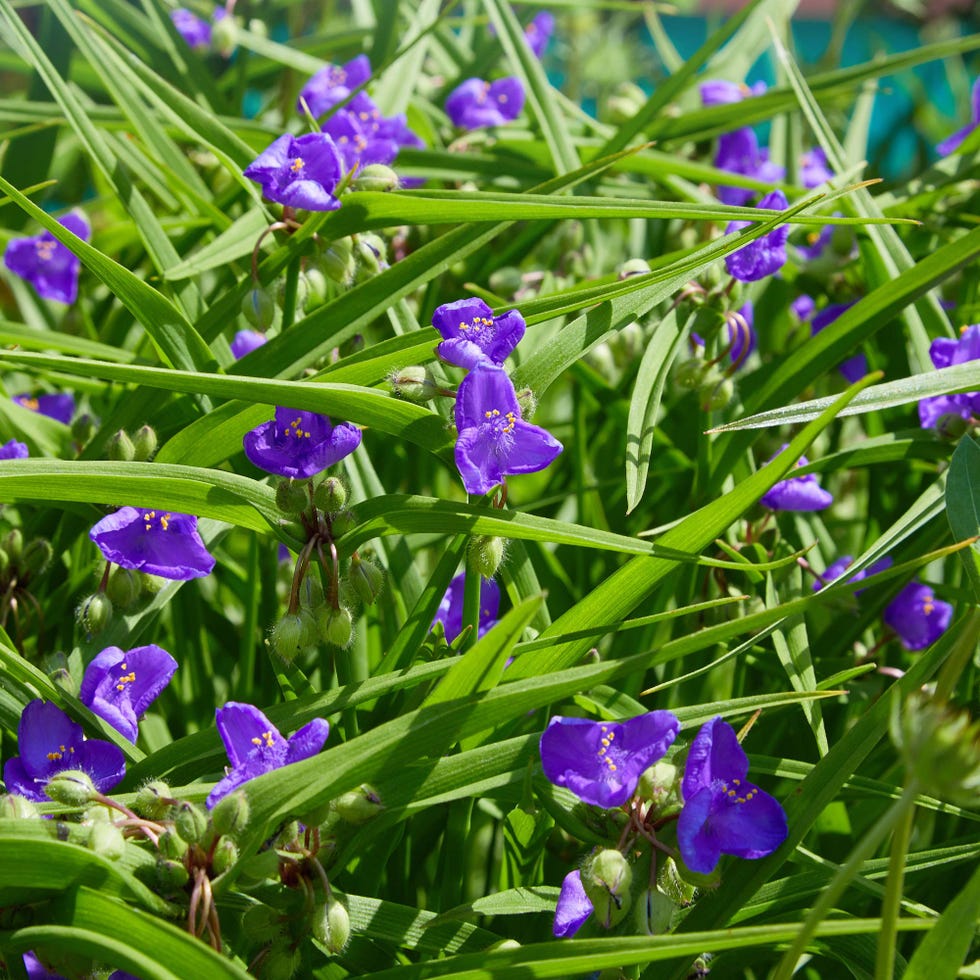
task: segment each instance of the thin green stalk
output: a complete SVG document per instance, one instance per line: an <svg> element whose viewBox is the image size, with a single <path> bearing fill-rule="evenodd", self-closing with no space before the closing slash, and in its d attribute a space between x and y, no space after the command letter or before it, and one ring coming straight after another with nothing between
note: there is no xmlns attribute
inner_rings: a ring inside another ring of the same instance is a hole
<svg viewBox="0 0 980 980"><path fill-rule="evenodd" d="M481 590L481 576L478 572L467 567L465 574L462 625L463 631L469 625L471 629L464 639L462 649L466 649L474 643L478 636Z"/></svg>
<svg viewBox="0 0 980 980"><path fill-rule="evenodd" d="M256 660L258 621L260 603L261 575L261 540L257 535L253 535L250 540L248 557L249 581L251 585L250 601L246 603L239 650L237 693L239 700L249 701L256 681Z"/></svg>
<svg viewBox="0 0 980 980"><path fill-rule="evenodd" d="M295 317L301 257L297 254L288 264L286 274L282 312L282 331L286 330L293 324Z"/></svg>
<svg viewBox="0 0 980 980"><path fill-rule="evenodd" d="M881 926L878 940L875 976L876 980L893 980L894 972L897 933L896 924L900 914L905 870L909 844L915 811L911 804L904 809L897 825L893 839L885 894L882 905ZM916 793L915 779L910 779L910 785L905 792Z"/></svg>

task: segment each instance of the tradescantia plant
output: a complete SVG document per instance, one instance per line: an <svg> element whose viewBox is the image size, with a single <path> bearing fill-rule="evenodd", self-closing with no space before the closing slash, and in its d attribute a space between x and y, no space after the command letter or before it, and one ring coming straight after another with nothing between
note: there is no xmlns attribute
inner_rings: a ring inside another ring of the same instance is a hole
<svg viewBox="0 0 980 980"><path fill-rule="evenodd" d="M974 973L980 908L977 683L980 482L976 192L977 26L844 68L794 60L794 3L751 0L681 59L672 14L595 0L533 6L488 0L352 3L0 0L4 55L0 355L0 974L16 978L421 977L956 976ZM952 97L915 106L914 151L895 163L872 131L881 78L908 80L915 69L949 81ZM838 33L852 29L853 4L835 14Z"/></svg>

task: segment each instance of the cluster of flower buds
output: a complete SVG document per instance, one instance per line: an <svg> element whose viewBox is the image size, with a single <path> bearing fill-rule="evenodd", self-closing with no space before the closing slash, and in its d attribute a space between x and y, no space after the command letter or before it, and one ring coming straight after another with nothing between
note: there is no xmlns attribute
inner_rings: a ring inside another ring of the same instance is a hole
<svg viewBox="0 0 980 980"><path fill-rule="evenodd" d="M110 460L120 462L145 462L151 460L158 446L158 439L155 430L150 426L145 424L131 435L124 429L118 430L110 439L107 446L107 455Z"/></svg>

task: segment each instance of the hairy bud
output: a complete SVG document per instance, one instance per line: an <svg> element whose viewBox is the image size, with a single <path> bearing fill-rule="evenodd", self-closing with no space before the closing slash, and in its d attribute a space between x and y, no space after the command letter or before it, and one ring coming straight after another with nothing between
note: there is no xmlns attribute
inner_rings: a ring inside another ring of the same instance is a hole
<svg viewBox="0 0 980 980"><path fill-rule="evenodd" d="M261 330L265 330L273 323L275 312L275 302L269 291L262 287L255 287L246 294L241 303L241 312L249 323Z"/></svg>
<svg viewBox="0 0 980 980"><path fill-rule="evenodd" d="M154 429L145 423L136 432L133 437L132 442L136 461L149 461L156 451L158 444L158 438Z"/></svg>
<svg viewBox="0 0 980 980"><path fill-rule="evenodd" d="M39 817L38 811L34 803L21 796L14 794L0 795L0 819L26 819Z"/></svg>
<svg viewBox="0 0 980 980"><path fill-rule="evenodd" d="M285 478L276 487L276 503L278 508L286 514L300 514L309 506L308 481Z"/></svg>
<svg viewBox="0 0 980 980"><path fill-rule="evenodd" d="M41 537L30 542L25 548L21 562L23 572L26 576L35 577L41 575L49 566L53 556L53 548L49 541Z"/></svg>
<svg viewBox="0 0 980 980"><path fill-rule="evenodd" d="M175 893L185 886L189 878L188 871L182 862L166 858L159 858L156 865L156 881L161 892L166 895Z"/></svg>
<svg viewBox="0 0 980 980"><path fill-rule="evenodd" d="M502 538L490 535L473 535L468 543L466 557L467 569L477 573L484 578L493 578L497 571L503 559L507 543Z"/></svg>
<svg viewBox="0 0 980 980"><path fill-rule="evenodd" d="M114 605L126 610L132 607L141 597L143 586L139 573L133 570L120 567L115 567L110 576L106 588L106 595Z"/></svg>
<svg viewBox="0 0 980 980"><path fill-rule="evenodd" d="M110 599L103 593L95 593L81 602L76 614L77 621L88 637L96 635L104 630L111 620L113 613L113 605Z"/></svg>
<svg viewBox="0 0 980 980"><path fill-rule="evenodd" d="M386 192L398 189L399 185L399 179L396 173L388 166L381 164L369 164L361 169L355 177L351 186L354 191Z"/></svg>
<svg viewBox="0 0 980 980"><path fill-rule="evenodd" d="M349 238L342 238L333 242L320 253L319 263L327 276L338 284L345 285L351 281L353 273L353 241Z"/></svg>
<svg viewBox="0 0 980 980"><path fill-rule="evenodd" d="M334 954L340 953L346 945L351 931L349 915L343 904L335 898L331 897L324 903L314 908L311 926L311 930L314 938Z"/></svg>
<svg viewBox="0 0 980 980"><path fill-rule="evenodd" d="M247 826L250 815L250 809L247 797L243 791L239 790L229 794L221 799L211 811L211 818L215 831L220 835L230 835L234 837L240 835Z"/></svg>
<svg viewBox="0 0 980 980"><path fill-rule="evenodd" d="M45 787L45 792L51 800L71 807L82 807L91 802L96 794L96 790L91 778L88 774L81 770L63 770L53 775Z"/></svg>
<svg viewBox="0 0 980 980"><path fill-rule="evenodd" d="M362 825L380 814L384 807L380 797L371 785L365 783L356 789L343 794L333 801L333 807L337 814L344 822L356 826Z"/></svg>
<svg viewBox="0 0 980 980"><path fill-rule="evenodd" d="M110 439L107 447L108 457L110 461L133 461L135 457L135 448L132 440L125 430L119 429Z"/></svg>
<svg viewBox="0 0 980 980"><path fill-rule="evenodd" d="M121 859L125 853L125 840L121 829L111 822L107 821L97 823L92 826L88 844L90 849L101 856L113 861Z"/></svg>
<svg viewBox="0 0 980 980"><path fill-rule="evenodd" d="M307 641L307 628L301 613L287 613L272 628L270 639L270 643L276 655L288 663L295 659L298 654L309 645Z"/></svg>
<svg viewBox="0 0 980 980"><path fill-rule="evenodd" d="M403 367L391 373L388 379L394 395L399 398L418 404L422 404L432 399L438 392L437 388L427 367L419 365Z"/></svg>
<svg viewBox="0 0 980 980"><path fill-rule="evenodd" d="M635 276L650 273L651 268L647 260L640 258L627 259L619 268L618 277L621 281Z"/></svg>
<svg viewBox="0 0 980 980"><path fill-rule="evenodd" d="M351 563L348 575L348 580L360 599L367 605L372 605L382 591L384 584L384 574L381 568L372 561L360 558L356 553L351 559Z"/></svg>
<svg viewBox="0 0 980 980"><path fill-rule="evenodd" d="M147 783L138 790L133 806L134 810L140 815L152 820L160 820L168 815L173 804L172 792L168 784L160 780L155 780Z"/></svg>
<svg viewBox="0 0 980 980"><path fill-rule="evenodd" d="M207 814L197 805L188 801L182 801L178 804L174 820L174 826L176 831L183 840L189 844L201 843L209 832L209 822Z"/></svg>
<svg viewBox="0 0 980 980"><path fill-rule="evenodd" d="M221 875L236 863L239 857L239 851L237 846L233 840L229 837L222 837L216 845L212 859L212 869L216 875Z"/></svg>
<svg viewBox="0 0 980 980"><path fill-rule="evenodd" d="M316 488L314 492L314 504L322 511L329 514L336 514L343 510L347 499L347 492L342 480L337 477L326 477Z"/></svg>
<svg viewBox="0 0 980 980"><path fill-rule="evenodd" d="M97 430L97 424L95 419L88 413L83 413L73 420L71 427L71 435L73 440L80 445L84 445L90 440Z"/></svg>
<svg viewBox="0 0 980 980"><path fill-rule="evenodd" d="M582 884L594 908L600 922L608 929L622 920L627 913L631 904L632 869L624 855L616 849L607 848L597 851L582 868L581 877Z"/></svg>
<svg viewBox="0 0 980 980"><path fill-rule="evenodd" d="M316 611L316 621L319 634L322 640L329 644L343 648L349 645L353 636L353 621L350 611L344 606L335 609L327 604Z"/></svg>
<svg viewBox="0 0 980 980"><path fill-rule="evenodd" d="M22 533L18 528L13 528L4 537L2 543L2 547L8 558L11 563L17 563L21 558L23 553L24 541Z"/></svg>
<svg viewBox="0 0 980 980"><path fill-rule="evenodd" d="M634 907L634 919L639 933L653 936L669 933L672 920L676 907L669 897L654 886L646 889L641 893Z"/></svg>

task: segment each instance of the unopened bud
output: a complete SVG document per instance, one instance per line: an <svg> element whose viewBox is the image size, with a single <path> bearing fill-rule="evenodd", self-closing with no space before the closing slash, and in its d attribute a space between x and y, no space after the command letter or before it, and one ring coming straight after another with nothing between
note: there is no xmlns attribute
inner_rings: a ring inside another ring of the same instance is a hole
<svg viewBox="0 0 980 980"><path fill-rule="evenodd" d="M92 826L88 844L90 849L101 856L113 861L121 859L125 853L125 839L121 829L111 822L97 822Z"/></svg>
<svg viewBox="0 0 980 980"><path fill-rule="evenodd" d="M417 365L404 367L393 372L389 377L389 382L395 396L421 405L431 399L439 392L427 367Z"/></svg>
<svg viewBox="0 0 980 980"><path fill-rule="evenodd" d="M676 905L663 893L655 886L645 889L639 896L634 909L634 917L639 933L652 936L669 933Z"/></svg>
<svg viewBox="0 0 980 980"><path fill-rule="evenodd" d="M3 578L8 572L11 566L11 561L9 556L6 551L0 546L0 578Z"/></svg>
<svg viewBox="0 0 980 980"><path fill-rule="evenodd" d="M319 263L325 274L336 283L344 285L351 281L353 270L353 244L351 238L342 238L333 242L320 254Z"/></svg>
<svg viewBox="0 0 980 980"><path fill-rule="evenodd" d="M848 258L854 250L855 242L854 232L849 227L836 227L832 233L830 241L832 251L841 258Z"/></svg>
<svg viewBox="0 0 980 980"><path fill-rule="evenodd" d="M48 568L53 556L53 547L47 539L35 539L28 544L23 553L21 564L25 575L33 577L40 575Z"/></svg>
<svg viewBox="0 0 980 980"><path fill-rule="evenodd" d="M147 783L138 790L133 806L137 814L152 820L159 820L167 816L173 804L172 792L168 784L160 780L155 780Z"/></svg>
<svg viewBox="0 0 980 980"><path fill-rule="evenodd" d="M728 405L735 393L734 381L730 378L724 377L713 386L706 386L700 390L701 408L706 411L718 410Z"/></svg>
<svg viewBox="0 0 980 980"><path fill-rule="evenodd" d="M156 575L140 572L140 578L142 585L142 590L149 595L156 595L168 584L169 580Z"/></svg>
<svg viewBox="0 0 980 980"><path fill-rule="evenodd" d="M384 808L381 798L370 784L363 784L357 789L343 794L333 801L333 806L338 815L344 822L356 826L362 825L377 816Z"/></svg>
<svg viewBox="0 0 980 980"><path fill-rule="evenodd" d="M275 303L269 291L262 287L255 287L246 294L241 303L241 311L247 321L261 330L265 330L273 323L275 312Z"/></svg>
<svg viewBox="0 0 980 980"><path fill-rule="evenodd" d="M83 413L73 420L71 427L71 435L73 440L80 445L84 445L90 440L97 430L97 425L95 420L89 413Z"/></svg>
<svg viewBox="0 0 980 980"><path fill-rule="evenodd" d="M318 509L328 514L336 514L343 510L347 499L347 492L342 480L336 477L326 477L316 488L314 492L314 503Z"/></svg>
<svg viewBox="0 0 980 980"><path fill-rule="evenodd" d="M643 772L638 782L637 791L641 798L652 801L654 807L659 811L671 803L680 803L677 797L678 783L678 769L673 765L666 762L658 762Z"/></svg>
<svg viewBox="0 0 980 980"><path fill-rule="evenodd" d="M955 413L945 413L939 417L934 426L936 433L940 439L951 442L957 442L970 428L970 422L959 414Z"/></svg>
<svg viewBox="0 0 980 980"><path fill-rule="evenodd" d="M209 831L207 814L196 804L186 800L179 802L174 819L174 826L176 831L183 840L189 844L201 843Z"/></svg>
<svg viewBox="0 0 980 980"><path fill-rule="evenodd" d="M309 645L306 641L307 637L307 630L302 617L300 613L287 613L272 628L270 642L275 654L288 663L295 659L298 654Z"/></svg>
<svg viewBox="0 0 980 980"><path fill-rule="evenodd" d="M675 370L674 377L675 382L680 388L695 389L701 385L706 369L705 362L700 358L694 357L680 362Z"/></svg>
<svg viewBox="0 0 980 980"><path fill-rule="evenodd" d="M522 288L524 284L523 275L519 267L507 266L499 269L492 273L489 278L489 287L495 293L504 297L511 297Z"/></svg>
<svg viewBox="0 0 980 980"><path fill-rule="evenodd" d="M269 32L268 26L265 21L259 18L251 18L248 23L248 29L251 34L267 39Z"/></svg>
<svg viewBox="0 0 980 980"><path fill-rule="evenodd" d="M161 892L165 895L173 894L185 886L189 878L188 871L182 862L166 858L159 858L156 865L156 881Z"/></svg>
<svg viewBox="0 0 980 980"><path fill-rule="evenodd" d="M213 50L217 51L222 58L230 58L238 45L238 26L233 16L227 14L216 18L213 23L211 35L211 42Z"/></svg>
<svg viewBox="0 0 980 980"><path fill-rule="evenodd" d="M399 179L396 173L389 167L383 164L369 164L361 169L355 177L351 186L354 191L386 192L398 189L399 185Z"/></svg>
<svg viewBox="0 0 980 980"><path fill-rule="evenodd" d="M237 846L231 838L227 837L222 837L216 845L212 859L212 869L216 875L221 875L236 863L239 857L239 851Z"/></svg>
<svg viewBox="0 0 980 980"><path fill-rule="evenodd" d="M126 462L133 461L135 457L135 450L133 442L125 430L120 429L111 437L108 443L107 450L109 460L114 461L122 461Z"/></svg>
<svg viewBox="0 0 980 980"><path fill-rule="evenodd" d="M335 540L342 537L355 526L356 520L352 511L348 510L342 510L331 515L331 535Z"/></svg>
<svg viewBox="0 0 980 980"><path fill-rule="evenodd" d="M45 787L45 792L51 800L71 807L82 807L91 801L97 792L90 776L82 770L63 770L54 774Z"/></svg>
<svg viewBox="0 0 980 980"><path fill-rule="evenodd" d="M337 954L341 952L347 944L351 931L349 915L343 904L338 900L332 897L324 903L314 908L311 929L314 938L332 953Z"/></svg>
<svg viewBox="0 0 980 980"><path fill-rule="evenodd" d="M39 817L39 813L34 803L21 796L14 794L0 795L0 819L27 819Z"/></svg>
<svg viewBox="0 0 980 980"><path fill-rule="evenodd" d="M116 567L112 571L106 586L106 594L114 605L126 610L132 607L141 597L143 585L139 573L131 569Z"/></svg>
<svg viewBox="0 0 980 980"><path fill-rule="evenodd" d="M211 811L211 818L215 831L220 835L238 836L243 832L248 823L250 815L250 808L246 794L242 791L238 790L222 798Z"/></svg>
<svg viewBox="0 0 980 980"><path fill-rule="evenodd" d="M351 560L351 565L348 574L348 580L362 602L366 605L372 605L382 591L384 584L384 573L375 563L369 560L361 559L356 553Z"/></svg>
<svg viewBox="0 0 980 980"><path fill-rule="evenodd" d="M5 536L2 541L2 548L7 555L11 563L17 563L22 558L24 543L22 532L17 528L12 528Z"/></svg>
<svg viewBox="0 0 980 980"><path fill-rule="evenodd" d="M624 855L616 849L609 848L598 851L582 868L581 879L584 890L592 903L598 918L605 928L610 928L622 920L628 911L631 904L632 869Z"/></svg>
<svg viewBox="0 0 980 980"><path fill-rule="evenodd" d="M336 609L326 604L316 612L316 620L319 634L322 640L328 644L344 648L350 644L353 636L353 623L350 611L344 605Z"/></svg>
<svg viewBox="0 0 980 980"><path fill-rule="evenodd" d="M158 444L158 438L154 429L148 425L144 424L135 433L132 441L134 449L135 459L138 461L149 461L156 451Z"/></svg>
<svg viewBox="0 0 980 980"><path fill-rule="evenodd" d="M323 269L317 266L309 266L302 275L306 285L306 298L305 309L313 310L323 305L331 298L331 288L328 283L328 279Z"/></svg>
<svg viewBox="0 0 980 980"><path fill-rule="evenodd" d="M516 392L516 396L522 418L526 421L530 421L533 417L537 409L538 403L537 397L531 388L525 387Z"/></svg>
<svg viewBox="0 0 980 980"><path fill-rule="evenodd" d="M188 843L173 829L168 828L159 835L158 849L161 856L168 859L175 860L182 860L188 849Z"/></svg>
<svg viewBox="0 0 980 980"><path fill-rule="evenodd" d="M276 503L278 508L286 514L298 514L304 511L309 504L308 481L286 478L279 483L276 489Z"/></svg>
<svg viewBox="0 0 980 980"><path fill-rule="evenodd" d="M647 260L640 258L632 258L621 264L618 271L618 279L624 280L634 276L646 274L650 272L651 268Z"/></svg>
<svg viewBox="0 0 980 980"><path fill-rule="evenodd" d="M76 616L77 621L87 636L97 635L107 627L113 615L113 606L111 600L105 595L101 593L96 593L82 601L78 608Z"/></svg>
<svg viewBox="0 0 980 980"><path fill-rule="evenodd" d="M262 977L266 980L292 980L301 966L301 954L299 948L293 948L292 944L276 943L269 947L262 964Z"/></svg>
<svg viewBox="0 0 980 980"><path fill-rule="evenodd" d="M606 100L605 107L607 117L614 124L619 125L633 118L647 100L647 96L639 86L631 82L625 81L617 85L612 95Z"/></svg>
<svg viewBox="0 0 980 980"><path fill-rule="evenodd" d="M371 278L387 268L387 247L383 239L376 235L369 233L363 233L357 236L353 252L355 263L355 280L362 281Z"/></svg>
<svg viewBox="0 0 980 980"><path fill-rule="evenodd" d="M490 535L473 535L468 543L466 556L467 570L474 572L487 579L494 577L500 565L504 555L506 546L504 539Z"/></svg>

